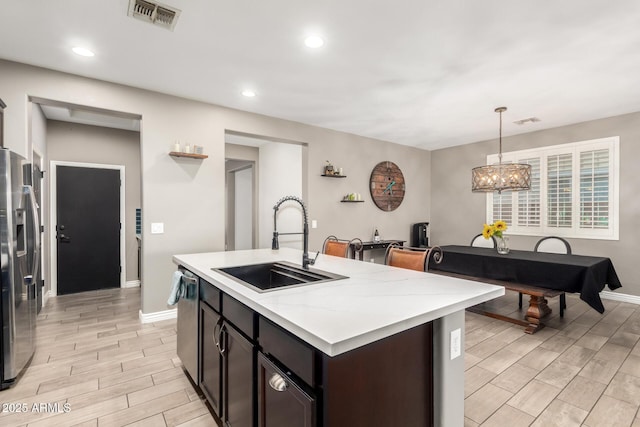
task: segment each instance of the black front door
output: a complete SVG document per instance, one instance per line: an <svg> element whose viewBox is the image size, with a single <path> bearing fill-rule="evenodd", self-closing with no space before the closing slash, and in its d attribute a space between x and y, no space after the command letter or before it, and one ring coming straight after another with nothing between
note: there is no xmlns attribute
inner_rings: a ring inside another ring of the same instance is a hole
<svg viewBox="0 0 640 427"><path fill-rule="evenodd" d="M57 233L57 291L59 295L120 286L120 170L80 167L58 166L56 171Z"/></svg>

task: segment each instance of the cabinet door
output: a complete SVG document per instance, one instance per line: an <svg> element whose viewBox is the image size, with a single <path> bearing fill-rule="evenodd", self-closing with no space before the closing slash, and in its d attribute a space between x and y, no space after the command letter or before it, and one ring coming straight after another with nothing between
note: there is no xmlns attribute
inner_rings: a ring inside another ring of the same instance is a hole
<svg viewBox="0 0 640 427"><path fill-rule="evenodd" d="M200 386L216 414L220 417L222 416L221 393L221 377L222 359L216 342L221 339L221 316L205 303L200 302L200 322L201 327L200 346Z"/></svg>
<svg viewBox="0 0 640 427"><path fill-rule="evenodd" d="M254 427L254 416L255 412L254 395L255 362L254 347L242 334L231 325L225 321L223 325L224 341L223 357L224 373L223 386L224 392L223 396L224 406L224 420L227 426L236 427Z"/></svg>
<svg viewBox="0 0 640 427"><path fill-rule="evenodd" d="M315 401L310 395L306 393L284 373L279 369L266 357L262 353L258 353L258 427L314 427L316 423L316 408Z"/></svg>

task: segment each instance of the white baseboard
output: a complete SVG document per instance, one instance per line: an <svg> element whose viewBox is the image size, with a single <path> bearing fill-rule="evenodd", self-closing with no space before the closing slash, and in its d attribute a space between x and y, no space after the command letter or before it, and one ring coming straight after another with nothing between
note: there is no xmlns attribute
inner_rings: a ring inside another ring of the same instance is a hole
<svg viewBox="0 0 640 427"><path fill-rule="evenodd" d="M601 291L600 294L601 298L606 299L635 304L640 305L640 296L631 295L608 291Z"/></svg>
<svg viewBox="0 0 640 427"><path fill-rule="evenodd" d="M139 312L139 317L142 323L151 323L153 322L174 319L177 317L177 309L166 310L157 312L147 313L142 313L141 309Z"/></svg>
<svg viewBox="0 0 640 427"><path fill-rule="evenodd" d="M140 280L132 280L130 281L126 281L123 287L124 288L129 288L140 287L141 283L140 284Z"/></svg>
<svg viewBox="0 0 640 427"><path fill-rule="evenodd" d="M47 291L42 293L42 306L43 308L46 304L49 298L53 296L51 290Z"/></svg>

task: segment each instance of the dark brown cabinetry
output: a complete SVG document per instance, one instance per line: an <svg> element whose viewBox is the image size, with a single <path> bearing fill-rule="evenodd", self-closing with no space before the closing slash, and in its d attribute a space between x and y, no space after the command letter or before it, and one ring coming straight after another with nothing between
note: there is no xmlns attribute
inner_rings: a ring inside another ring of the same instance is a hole
<svg viewBox="0 0 640 427"><path fill-rule="evenodd" d="M218 349L219 332L221 316L207 304L201 301L200 306L201 335L200 342L200 377L199 379L200 387L218 417L222 418L222 406L221 395L222 377L221 373L222 365L222 358Z"/></svg>
<svg viewBox="0 0 640 427"><path fill-rule="evenodd" d="M255 368L254 345L235 328L225 321L222 327L223 345L222 349L223 355L223 419L227 426L240 427L252 427L254 420L254 388Z"/></svg>
<svg viewBox="0 0 640 427"><path fill-rule="evenodd" d="M216 415L226 426L239 427L255 427L255 357L256 352L253 338L254 334L254 312L227 295L220 292L209 283L202 281L200 308L200 373L199 377L200 387Z"/></svg>
<svg viewBox="0 0 640 427"><path fill-rule="evenodd" d="M200 387L217 415L225 427L367 427L379 425L418 426L433 426L433 334L432 323L427 323L333 357L328 356L205 281L201 280L200 322Z"/></svg>
<svg viewBox="0 0 640 427"><path fill-rule="evenodd" d="M291 380L289 375L279 368L263 354L259 352L258 359L258 427L316 427L316 408L315 399L295 382Z"/></svg>

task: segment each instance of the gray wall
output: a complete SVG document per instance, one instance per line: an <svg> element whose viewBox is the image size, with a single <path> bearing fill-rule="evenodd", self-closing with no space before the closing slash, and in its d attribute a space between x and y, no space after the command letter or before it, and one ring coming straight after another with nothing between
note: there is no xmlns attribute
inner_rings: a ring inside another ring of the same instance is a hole
<svg viewBox="0 0 640 427"><path fill-rule="evenodd" d="M353 135L179 98L6 61L0 61L0 92L8 107L5 112L5 139L9 147L24 155L28 147L26 104L29 96L134 114L142 116L140 133L142 173L143 245L142 313L152 313L168 309L166 302L170 287L170 278L176 266L170 261L173 254L224 250L225 212L224 187L225 130L308 144L303 166L308 172L303 178L303 195L308 195L307 200L311 218L318 220L318 229L311 229L310 250L319 250L326 236L332 234L342 237L370 237L373 225L378 226L383 237L408 240L411 223L430 219L430 152ZM371 201L367 187L372 167L384 160L394 161L404 171L407 187L407 194L401 206L392 213L380 211ZM209 158L204 160L170 157L168 153L177 139L202 146ZM331 179L319 177L326 159L345 169L346 179ZM361 192L366 202L355 204L339 203L342 195L350 192ZM164 222L164 234L150 234L151 222ZM185 209L182 202L187 202L196 209Z"/></svg>
<svg viewBox="0 0 640 427"><path fill-rule="evenodd" d="M613 136L620 136L620 241L582 239L568 239L574 253L579 254L611 257L623 286L618 292L640 296L640 281L637 277L636 266L640 252L638 245L640 241L640 199L638 193L640 186L637 170L640 157L640 112L503 138L503 152L513 151ZM471 168L485 164L487 154L497 153L498 141L492 140L432 152L431 162L433 186L432 193L431 240L433 244L468 244L473 236L481 232L483 224L486 220L486 197L483 193L471 193ZM539 237L510 235L509 246L515 249L532 249Z"/></svg>
<svg viewBox="0 0 640 427"><path fill-rule="evenodd" d="M101 127L55 121L48 121L47 132L47 149L49 161L65 161L117 165L125 165L125 225L126 281L137 280L137 258L138 248L135 233L135 209L140 207L141 200L140 151L140 134L137 132Z"/></svg>
<svg viewBox="0 0 640 427"><path fill-rule="evenodd" d="M27 153L32 150L37 152L41 158L41 171L48 171L48 164L46 148L47 138L47 120L39 105L35 104L30 104L31 108L30 115L31 126L28 127L29 137L29 142L31 146L31 150L27 149ZM45 281L45 287L43 290L43 304L46 303L47 293L51 287L51 283L49 279L50 271L49 230L45 227L45 232L41 233L41 257L42 277ZM49 218L48 185L49 185L48 174L45 172L42 182L41 200L37 202L41 203L41 225L48 225Z"/></svg>

